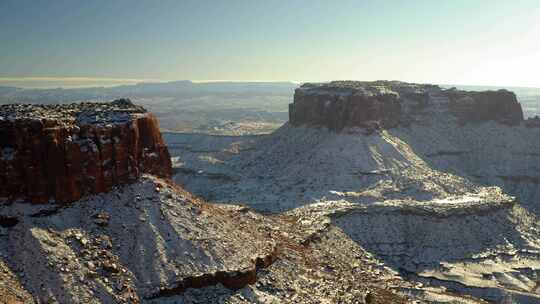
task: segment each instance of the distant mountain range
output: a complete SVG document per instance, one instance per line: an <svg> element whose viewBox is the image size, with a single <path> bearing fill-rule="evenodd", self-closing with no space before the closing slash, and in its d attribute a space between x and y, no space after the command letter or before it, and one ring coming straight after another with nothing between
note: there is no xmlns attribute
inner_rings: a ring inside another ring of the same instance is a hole
<svg viewBox="0 0 540 304"><path fill-rule="evenodd" d="M217 82L197 83L186 80L178 81L159 83L141 83L133 85L124 85L109 87L71 88L29 89L5 86L0 86L0 103L24 102L27 103L58 103L88 100L108 100L123 97L137 98L152 97L168 97L229 94L278 95L287 94L291 94L297 85L291 82Z"/></svg>
<svg viewBox="0 0 540 304"><path fill-rule="evenodd" d="M291 82L239 82L235 81L213 82L195 82L188 80L166 82L144 82L132 85L122 85L107 87L102 86L75 88L23 88L11 86L0 86L0 103L13 102L33 102L39 100L39 102L63 102L93 99L107 99L119 97L136 97L192 95L209 94L256 94L273 95L292 94L298 84ZM475 91L488 90L494 90L504 88L515 92L519 97L534 96L540 96L540 88L522 87L484 86L460 85L440 85L447 88L455 86L460 89Z"/></svg>

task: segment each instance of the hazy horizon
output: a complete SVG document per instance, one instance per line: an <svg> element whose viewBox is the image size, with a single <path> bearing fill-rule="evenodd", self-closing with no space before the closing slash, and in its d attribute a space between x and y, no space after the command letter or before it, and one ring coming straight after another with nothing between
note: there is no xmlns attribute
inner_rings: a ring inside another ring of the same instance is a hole
<svg viewBox="0 0 540 304"><path fill-rule="evenodd" d="M215 2L185 1L161 1L158 5L150 1L51 1L43 2L6 0L0 3L0 40L3 46L0 50L0 83L27 81L34 78L33 87L55 78L56 85L64 87L127 84L137 83L141 80L164 81L178 79L241 81L325 81L339 79L367 80L394 79L410 82L487 86L540 87L537 75L540 65L540 2L531 0L497 3L483 0L467 1L387 1L374 3L366 1L342 1L335 3L325 1L265 2L239 1Z"/></svg>
<svg viewBox="0 0 540 304"><path fill-rule="evenodd" d="M190 81L196 84L199 83L282 83L301 84L313 81L281 80L202 80L182 79L169 80L151 79L131 79L109 78L98 78L76 77L69 78L47 77L0 77L0 87L14 87L22 89L73 89L96 88L104 87L105 88L128 85L134 85L146 83L171 83L183 81ZM540 89L540 85L536 87L532 86L496 85L469 84L457 83L438 83L428 82L432 84L443 86L483 87L504 88ZM361 81L367 81L384 80L382 79L359 80ZM329 82L334 80L322 80L317 82ZM336 80L357 80L359 79L333 79ZM386 80L396 80L401 81L398 79L383 79Z"/></svg>

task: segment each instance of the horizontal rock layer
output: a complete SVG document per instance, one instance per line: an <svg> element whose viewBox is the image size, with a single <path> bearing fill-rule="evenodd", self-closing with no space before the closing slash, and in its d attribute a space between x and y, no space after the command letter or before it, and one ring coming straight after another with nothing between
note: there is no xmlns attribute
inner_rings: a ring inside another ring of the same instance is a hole
<svg viewBox="0 0 540 304"><path fill-rule="evenodd" d="M322 126L337 131L341 130L347 127L380 128L391 128L410 121L411 115L427 110L449 113L456 117L461 124L489 121L495 121L510 125L520 124L523 120L523 113L514 93L505 90L478 92L470 92L453 89L446 90L434 85L413 84L394 81L361 82L355 81L335 81L330 83L320 84L304 84L295 91L294 102L289 105L289 120L292 125Z"/></svg>
<svg viewBox="0 0 540 304"><path fill-rule="evenodd" d="M198 276L191 277L187 277L175 283L174 287L165 287L160 289L160 291L147 298L152 299L177 295L182 293L189 288L202 288L219 284L233 290L239 289L247 285L253 284L257 282L257 271L271 266L278 257L278 249L275 245L271 251L265 255L256 257L253 261L253 266L242 270L218 271L211 273L205 273Z"/></svg>
<svg viewBox="0 0 540 304"><path fill-rule="evenodd" d="M169 153L161 137L156 117L143 109L135 106L128 100L119 100L111 103L95 104L88 103L54 106L8 105L0 107L0 197L27 199L34 203L45 203L53 200L60 203L66 203L76 201L84 195L109 191L113 187L136 179L143 173L150 173L165 177L171 175L171 166Z"/></svg>

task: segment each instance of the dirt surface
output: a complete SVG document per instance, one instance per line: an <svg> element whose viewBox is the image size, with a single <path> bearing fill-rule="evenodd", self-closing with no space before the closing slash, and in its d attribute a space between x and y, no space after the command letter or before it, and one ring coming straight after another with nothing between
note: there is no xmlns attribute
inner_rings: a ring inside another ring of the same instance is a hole
<svg viewBox="0 0 540 304"><path fill-rule="evenodd" d="M21 283L17 277L6 264L4 261L0 261L0 304L27 304L34 303L33 299L30 293L26 290L24 288Z"/></svg>

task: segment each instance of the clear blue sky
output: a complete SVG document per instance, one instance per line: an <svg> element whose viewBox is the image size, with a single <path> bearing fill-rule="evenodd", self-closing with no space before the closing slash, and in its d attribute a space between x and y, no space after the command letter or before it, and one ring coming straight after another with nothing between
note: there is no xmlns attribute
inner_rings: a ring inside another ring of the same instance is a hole
<svg viewBox="0 0 540 304"><path fill-rule="evenodd" d="M540 86L540 0L489 1L477 0L340 1L298 0L203 1L112 1L0 0L0 82L27 77L43 77L63 79L69 77L101 78L174 80L181 79L204 80L273 80L318 81L337 79L393 79L422 82L520 86Z"/></svg>

